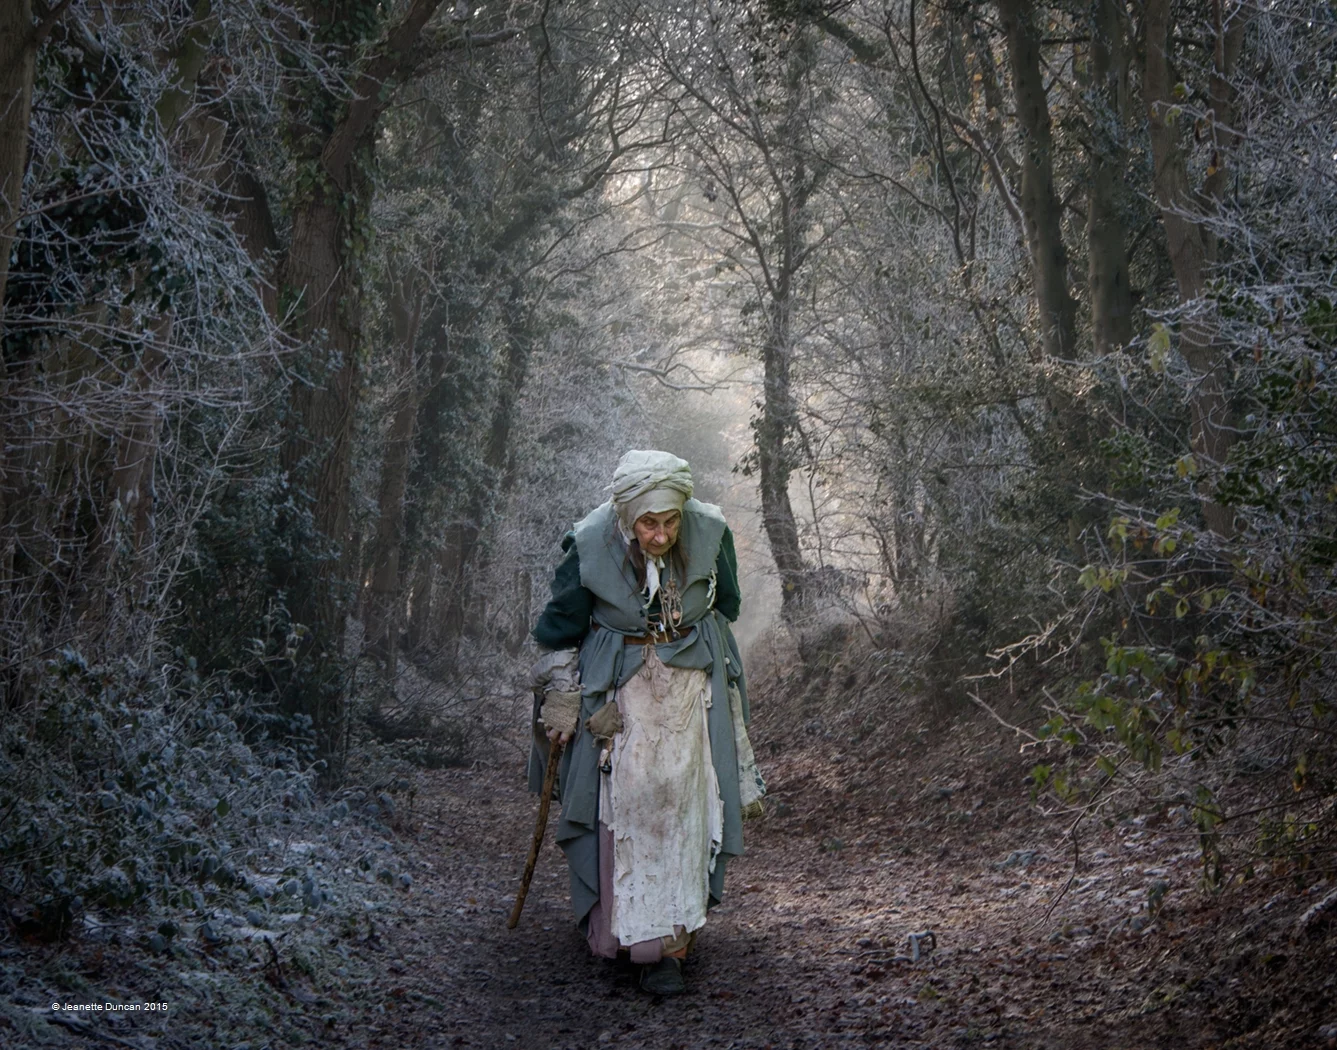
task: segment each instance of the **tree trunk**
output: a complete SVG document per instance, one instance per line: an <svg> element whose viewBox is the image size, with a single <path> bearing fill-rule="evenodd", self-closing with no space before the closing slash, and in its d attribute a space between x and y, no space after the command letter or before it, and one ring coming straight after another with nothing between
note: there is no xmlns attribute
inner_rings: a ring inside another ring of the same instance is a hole
<svg viewBox="0 0 1337 1050"><path fill-rule="evenodd" d="M76 615L87 631L89 639L106 646L108 656L124 651L130 622L124 614L133 609L152 610L145 602L154 551L154 528L155 476L161 441L162 417L156 396L173 324L171 315L158 317L151 337L141 345L133 372L134 388L118 425L116 437L109 443L104 469L109 471L109 484L99 486L106 498L99 528L89 547L90 557L80 571L84 584Z"/></svg>
<svg viewBox="0 0 1337 1050"><path fill-rule="evenodd" d="M429 314L425 326L428 344L424 347L427 369L414 426L414 445L410 457L405 506L405 547L413 552L411 567L405 572L406 590L401 599L407 602L407 619L404 648L416 654L431 641L434 598L434 568L440 549L436 524L427 520L428 509L434 506L434 495L443 478L440 454L442 445L451 439L442 424L442 386L450 362L459 351L457 344L441 337L446 321L443 306L449 302L448 293L434 303L438 312Z"/></svg>
<svg viewBox="0 0 1337 1050"><path fill-rule="evenodd" d="M1216 4L1215 75L1212 82L1214 163L1201 193L1194 193L1189 186L1186 157L1180 142L1179 112L1174 102L1170 61L1171 0L1148 0L1144 22L1146 34L1144 88L1154 169L1153 182L1181 304L1191 304L1180 322L1180 349L1195 378L1190 399L1191 441L1194 454L1209 466L1223 464L1234 438L1228 425L1222 349L1217 342L1217 323L1213 305L1203 299L1207 268L1216 256L1215 237L1200 216L1214 209L1224 185L1225 156L1222 148L1231 143L1232 101L1228 78L1242 43L1243 25L1242 17L1228 33L1222 23L1220 0ZM1207 526L1223 537L1233 533L1233 516L1229 509L1203 495L1202 508Z"/></svg>
<svg viewBox="0 0 1337 1050"><path fill-rule="evenodd" d="M1126 160L1124 136L1127 90L1127 49L1123 22L1117 0L1096 0L1091 23L1091 92L1093 101L1092 146L1087 153L1090 167L1087 226L1088 246L1088 272L1094 352L1100 356L1129 343L1132 337L1131 295L1122 211L1120 204Z"/></svg>
<svg viewBox="0 0 1337 1050"><path fill-rule="evenodd" d="M492 487L477 491L467 509L466 520L450 530L440 558L441 577L445 588L438 616L436 639L442 655L452 664L457 660L461 641L468 636L478 636L485 620L473 582L486 576L490 562L484 534L495 508L501 504L514 484L514 464L511 458L511 436L527 377L533 344L528 325L528 311L524 283L513 277L503 309L506 338L506 350L482 458Z"/></svg>
<svg viewBox="0 0 1337 1050"><path fill-rule="evenodd" d="M794 280L805 260L804 243L807 203L820 177L808 169L805 157L797 148L805 82L814 55L810 40L799 39L792 47L787 72L787 117L779 126L773 148L782 159L774 170L776 243L768 286L767 329L762 349L763 395L760 415L754 425L763 526L781 580L783 616L793 622L807 603L807 574L788 488L793 468L793 440L799 431L799 419L791 382Z"/></svg>
<svg viewBox="0 0 1337 1050"><path fill-rule="evenodd" d="M411 584L408 596L408 617L406 645L408 651L415 652L428 641L432 614L434 551L424 549L417 553L410 576Z"/></svg>
<svg viewBox="0 0 1337 1050"><path fill-rule="evenodd" d="M328 544L327 553L287 582L290 616L306 629L299 658L309 680L288 702L293 708L313 717L320 752L328 757L336 754L342 737L344 698L339 666L346 610L344 553L348 536L353 420L361 382L357 325L361 302L353 275L357 263L344 250L351 234L338 202L321 195L297 208L284 285L298 301L296 333L317 355L313 382L293 384L280 461L293 489L305 492L315 536L301 536L299 542ZM348 220L360 219L360 209L351 197L345 205Z"/></svg>
<svg viewBox="0 0 1337 1050"><path fill-rule="evenodd" d="M0 4L0 307L4 302L11 249L22 200L22 186L27 157L32 91L36 52L31 0L3 0Z"/></svg>
<svg viewBox="0 0 1337 1050"><path fill-rule="evenodd" d="M112 495L121 516L131 531L131 548L136 555L147 550L152 544L153 506L155 497L154 478L160 442L162 415L155 398L161 369L167 358L166 348L170 343L174 317L166 315L158 318L151 337L142 347L134 374L136 386L133 406L124 419L118 441L112 480Z"/></svg>
<svg viewBox="0 0 1337 1050"><path fill-rule="evenodd" d="M289 118L298 170L308 175L293 209L292 236L281 285L295 305L293 334L314 354L312 381L293 384L279 458L293 489L304 492L315 537L293 532L295 542L325 544L324 554L286 580L291 618L306 628L297 658L297 672L286 697L288 708L312 717L318 750L328 763L326 779L337 780L341 773L337 761L345 736L346 701L342 646L350 595L348 549L354 416L361 387L360 346L361 298L359 252L370 207L372 158L379 119L390 99L393 81L410 69L417 38L441 0L413 0L402 19L363 61L352 81L351 97L344 102L323 87L315 88L324 108L341 114L328 130L313 116L320 108L294 105ZM318 37L351 14L344 3L322 0L309 4ZM365 0L360 13L374 19L377 5Z"/></svg>
<svg viewBox="0 0 1337 1050"><path fill-rule="evenodd" d="M1067 284L1067 256L1062 236L1060 203L1054 186L1051 123L1041 65L1040 38L1033 21L1031 5L1024 0L998 0L998 7L1008 45L1017 115L1026 141L1022 152L1020 204L1024 221L1038 313L1043 352L1051 359L1072 359L1076 343L1076 309Z"/></svg>
<svg viewBox="0 0 1337 1050"><path fill-rule="evenodd" d="M793 619L806 602L805 582L806 576L797 526L789 494L789 482L793 467L790 448L791 440L798 427L798 417L793 398L790 373L792 290L790 273L782 273L770 305L771 316L768 334L763 349L763 402L760 416L754 427L757 455L763 527L780 576L782 591L782 610L786 618Z"/></svg>
<svg viewBox="0 0 1337 1050"><path fill-rule="evenodd" d="M180 45L172 55L170 65L171 83L159 98L155 107L159 120L160 129L165 137L170 137L177 124L193 102L195 87L207 56L211 33L207 23L213 10L211 0L196 0L191 11L190 27Z"/></svg>
<svg viewBox="0 0 1337 1050"><path fill-rule="evenodd" d="M789 494L789 482L793 467L790 450L791 439L798 427L798 418L792 392L790 370L791 310L791 276L783 272L770 308L771 316L768 334L763 350L763 401L761 414L754 427L757 454L763 528L779 573L782 592L782 611L787 619L794 619L806 602L806 575L797 526Z"/></svg>
<svg viewBox="0 0 1337 1050"><path fill-rule="evenodd" d="M472 581L471 564L481 532L478 515L484 512L486 496L480 496L467 507L468 519L449 527L437 558L440 586L439 600L434 601L435 611L430 639L443 672L456 667L468 617L477 613L472 608Z"/></svg>
<svg viewBox="0 0 1337 1050"><path fill-rule="evenodd" d="M220 161L217 181L221 194L216 204L235 232L240 243L263 275L257 287L257 292L267 314L273 319L278 320L278 302L276 282L264 277L272 277L273 267L268 261L278 251L279 243L266 191L261 181L239 156L241 147L236 140L235 131L229 127L228 135L231 140Z"/></svg>
<svg viewBox="0 0 1337 1050"><path fill-rule="evenodd" d="M415 382L415 342L422 306L422 295L410 282L396 281L391 291L390 308L400 359L399 386L383 459L378 496L378 523L372 551L372 574L367 605L365 638L370 655L381 661L387 678L394 676L400 616L396 614L399 607L400 563L404 532L404 499L419 401L419 384Z"/></svg>
<svg viewBox="0 0 1337 1050"><path fill-rule="evenodd" d="M999 171L994 175L1001 184L1000 192L1011 194L1011 187L1019 187L1022 178L1020 166L1006 147L1003 118L1007 108L1004 103L999 70L994 60L993 45L988 27L981 23L979 15L983 12L968 8L964 13L974 46L974 54L979 66L980 83L985 101L984 127L988 135L990 145L997 158Z"/></svg>
<svg viewBox="0 0 1337 1050"><path fill-rule="evenodd" d="M22 187L27 158L32 89L36 50L32 38L32 0L0 0L0 335L4 330L4 305L10 256L19 212L22 205ZM7 593L12 577L16 543L11 540L15 500L20 483L10 466L14 456L8 421L0 421L0 581ZM11 378L0 353L0 401L4 400Z"/></svg>
<svg viewBox="0 0 1337 1050"><path fill-rule="evenodd" d="M518 655L528 640L531 622L533 598L533 578L527 570L520 569L515 571L515 581L513 597L515 604L512 623L511 636L507 645L507 651L512 655Z"/></svg>

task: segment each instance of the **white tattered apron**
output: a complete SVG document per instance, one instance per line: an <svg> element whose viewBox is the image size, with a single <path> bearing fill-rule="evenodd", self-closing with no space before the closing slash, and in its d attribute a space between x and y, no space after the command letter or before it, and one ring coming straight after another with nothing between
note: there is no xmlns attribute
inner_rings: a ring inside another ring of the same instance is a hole
<svg viewBox="0 0 1337 1050"><path fill-rule="evenodd" d="M624 727L612 743L611 767L601 778L601 820L611 831L613 843L611 932L622 946L693 931L705 925L709 894L709 878L722 839L723 807L711 754L706 711L710 703L710 681L706 671L665 666L651 645L643 668L617 692Z"/></svg>

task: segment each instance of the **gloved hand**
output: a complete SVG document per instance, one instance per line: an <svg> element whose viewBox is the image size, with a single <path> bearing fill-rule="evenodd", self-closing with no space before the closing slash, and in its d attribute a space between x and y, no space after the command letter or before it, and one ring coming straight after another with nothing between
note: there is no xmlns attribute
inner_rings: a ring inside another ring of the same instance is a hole
<svg viewBox="0 0 1337 1050"><path fill-rule="evenodd" d="M578 657L578 649L566 649L544 653L531 668L531 678L534 689L543 691L544 699L540 711L540 719L550 739L561 738L564 743L575 731L579 717L581 702Z"/></svg>
<svg viewBox="0 0 1337 1050"><path fill-rule="evenodd" d="M540 718L551 740L556 733L564 737L563 742L574 733L579 717L581 702L581 693L577 691L568 691L550 690L545 693L540 713Z"/></svg>
<svg viewBox="0 0 1337 1050"><path fill-rule="evenodd" d="M615 701L608 701L585 721L585 727L594 737L604 740L608 740L624 729L620 711Z"/></svg>

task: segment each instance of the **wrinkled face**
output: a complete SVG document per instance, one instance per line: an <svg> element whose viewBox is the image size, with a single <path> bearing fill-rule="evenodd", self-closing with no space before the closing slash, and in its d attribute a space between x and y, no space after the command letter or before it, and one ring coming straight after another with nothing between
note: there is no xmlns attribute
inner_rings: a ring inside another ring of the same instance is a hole
<svg viewBox="0 0 1337 1050"><path fill-rule="evenodd" d="M633 530L642 550L648 554L658 557L663 555L676 543L681 522L681 513L676 510L643 514L633 523Z"/></svg>

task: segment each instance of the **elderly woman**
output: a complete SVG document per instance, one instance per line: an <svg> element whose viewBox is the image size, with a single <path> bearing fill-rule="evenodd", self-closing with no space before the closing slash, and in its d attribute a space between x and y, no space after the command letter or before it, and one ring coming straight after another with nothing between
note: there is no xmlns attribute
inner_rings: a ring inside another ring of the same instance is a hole
<svg viewBox="0 0 1337 1050"><path fill-rule="evenodd" d="M573 741L559 760L561 815L557 837L568 859L573 909L593 952L611 958L623 950L643 966L641 987L658 995L684 992L683 961L710 908L721 899L726 861L742 852L741 818L759 810L764 790L745 731L748 710L742 667L729 624L740 612L740 596L732 535L718 507L695 500L688 463L666 452L636 450L625 454L613 475L612 498L575 525L562 544L565 554L533 636L550 651L535 667L535 681L544 694L530 767L531 790L540 789L549 740Z"/></svg>

